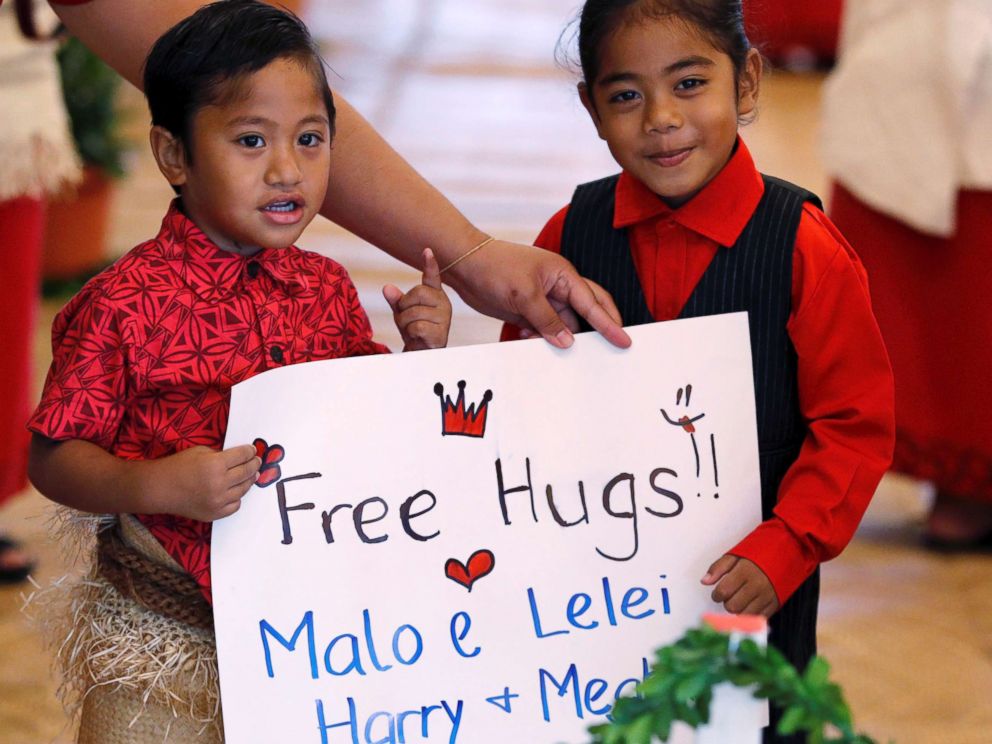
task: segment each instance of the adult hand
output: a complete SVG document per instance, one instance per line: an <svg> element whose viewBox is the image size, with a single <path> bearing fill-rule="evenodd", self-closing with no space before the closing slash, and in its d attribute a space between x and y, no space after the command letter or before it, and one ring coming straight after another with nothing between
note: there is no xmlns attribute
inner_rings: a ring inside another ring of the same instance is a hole
<svg viewBox="0 0 992 744"><path fill-rule="evenodd" d="M469 305L480 312L505 320L524 329L531 329L559 348L569 347L578 328L577 316L581 316L615 346L627 349L632 341L622 327L619 313L609 294L598 285L581 277L570 263L559 255L533 247L496 240L451 269L445 278Z"/></svg>

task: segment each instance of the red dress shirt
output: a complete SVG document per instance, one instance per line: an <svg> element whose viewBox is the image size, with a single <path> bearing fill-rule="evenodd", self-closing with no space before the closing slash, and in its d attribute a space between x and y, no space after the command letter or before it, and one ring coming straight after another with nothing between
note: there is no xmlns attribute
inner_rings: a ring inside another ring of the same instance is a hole
<svg viewBox="0 0 992 744"><path fill-rule="evenodd" d="M345 268L325 257L293 247L244 257L218 248L172 203L157 237L136 247L86 285L60 312L53 323L53 359L39 404L28 425L32 431L55 440L85 439L124 459L157 459L196 445L221 449L225 434L232 386L270 368L316 360L388 352L387 348L372 341L372 329ZM167 551L197 580L210 600L210 524L172 515L138 515Z"/></svg>
<svg viewBox="0 0 992 744"><path fill-rule="evenodd" d="M782 481L774 514L726 552L751 560L765 571L782 604L820 563L836 556L848 544L891 458L894 441L893 383L888 359L870 304L866 275L859 259L822 211L806 203L798 228L794 254L790 315L786 329L797 352L800 407L809 429L799 456ZM765 187L744 142L740 141L729 162L703 190L680 208L672 209L639 181L624 171L617 184L613 226L627 227L634 260L648 306L656 321L676 319L717 251L732 248L759 203ZM559 253L567 206L554 215L537 238L536 245ZM506 326L502 339L517 338L517 328Z"/></svg>

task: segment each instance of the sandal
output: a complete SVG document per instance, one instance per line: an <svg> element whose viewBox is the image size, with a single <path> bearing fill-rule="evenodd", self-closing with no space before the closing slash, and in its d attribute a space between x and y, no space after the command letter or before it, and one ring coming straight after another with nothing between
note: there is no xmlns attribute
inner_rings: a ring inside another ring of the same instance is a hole
<svg viewBox="0 0 992 744"><path fill-rule="evenodd" d="M20 583L26 580L35 567L35 563L29 559L25 559L23 563L19 565L6 566L0 561L0 585L7 584L15 584ZM21 550L21 546L16 542L6 537L0 536L0 557L9 552Z"/></svg>

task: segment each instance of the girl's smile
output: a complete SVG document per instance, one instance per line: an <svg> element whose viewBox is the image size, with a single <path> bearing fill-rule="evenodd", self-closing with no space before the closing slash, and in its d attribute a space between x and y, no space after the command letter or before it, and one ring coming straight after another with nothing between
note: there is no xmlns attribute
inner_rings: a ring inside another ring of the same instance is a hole
<svg viewBox="0 0 992 744"><path fill-rule="evenodd" d="M657 152L648 154L647 158L653 161L658 165L664 168L669 168L677 166L684 162L694 152L692 147L684 148Z"/></svg>
<svg viewBox="0 0 992 744"><path fill-rule="evenodd" d="M692 25L673 17L633 19L620 24L600 45L597 79L579 85L580 97L617 162L674 208L695 196L728 162L736 141L739 116L753 112L761 69L760 57L755 50L750 53L739 77L730 58Z"/></svg>

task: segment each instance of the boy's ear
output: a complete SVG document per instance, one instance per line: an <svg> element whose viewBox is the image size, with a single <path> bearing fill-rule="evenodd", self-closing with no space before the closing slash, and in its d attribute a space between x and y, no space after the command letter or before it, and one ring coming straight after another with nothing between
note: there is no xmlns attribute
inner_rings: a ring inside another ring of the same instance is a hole
<svg viewBox="0 0 992 744"><path fill-rule="evenodd" d="M748 52L744 65L739 78L738 89L738 116L746 116L752 114L756 108L763 69L763 63L761 55L756 49L752 48Z"/></svg>
<svg viewBox="0 0 992 744"><path fill-rule="evenodd" d="M152 126L150 133L150 142L152 151L160 171L171 185L177 187L182 185L186 182L187 176L188 160L185 146L181 140L161 126Z"/></svg>
<svg viewBox="0 0 992 744"><path fill-rule="evenodd" d="M601 122L593 100L587 84L583 81L578 83L577 86L579 97L583 105L593 122L598 134L601 139L605 139L600 127Z"/></svg>

